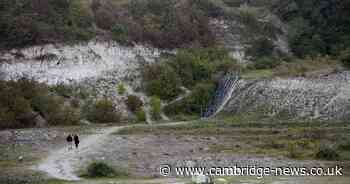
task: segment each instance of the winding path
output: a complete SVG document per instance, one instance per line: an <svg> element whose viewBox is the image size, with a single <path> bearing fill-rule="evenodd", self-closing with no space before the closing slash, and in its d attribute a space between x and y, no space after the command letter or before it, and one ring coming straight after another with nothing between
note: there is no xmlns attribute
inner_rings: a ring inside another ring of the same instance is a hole
<svg viewBox="0 0 350 184"><path fill-rule="evenodd" d="M47 173L51 177L64 180L76 181L81 179L76 175L74 171L76 169L74 165L79 161L81 157L97 148L100 142L103 142L108 135L121 129L126 127L112 127L106 128L97 134L93 134L86 137L81 140L81 147L77 150L68 150L68 147L63 147L50 153L48 157L41 162L37 167L38 170Z"/></svg>
<svg viewBox="0 0 350 184"><path fill-rule="evenodd" d="M39 163L34 169L47 173L50 177L63 180L72 181L77 181L82 179L74 173L78 168L80 159L85 156L89 153L99 150L99 148L108 136L109 135L118 131L124 128L132 127L130 126L119 126L117 127L108 127L103 129L97 134L92 134L88 136L81 139L81 145L78 150L68 150L68 147L66 146L63 147L50 153L49 156ZM188 123L190 122L171 122L173 123L161 124L158 125L165 126L171 126ZM158 126L156 125L149 125L152 126Z"/></svg>

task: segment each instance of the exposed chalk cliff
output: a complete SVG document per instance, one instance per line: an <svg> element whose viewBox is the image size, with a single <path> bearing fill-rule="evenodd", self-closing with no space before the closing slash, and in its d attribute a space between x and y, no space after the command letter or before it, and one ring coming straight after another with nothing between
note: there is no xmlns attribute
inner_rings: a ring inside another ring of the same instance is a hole
<svg viewBox="0 0 350 184"><path fill-rule="evenodd" d="M239 113L251 111L262 111L270 115L289 115L296 118L301 118L327 120L348 120L350 117L350 72L343 72L334 74L316 79L297 78L287 79L260 80L254 81L240 80L238 85L234 89L230 100L223 111L227 113Z"/></svg>
<svg viewBox="0 0 350 184"><path fill-rule="evenodd" d="M84 44L70 45L47 45L30 47L25 49L16 49L6 52L0 53L0 57L1 71L6 74L5 79L15 79L19 77L26 76L48 84L65 83L81 81L87 78L95 78L103 76L107 72L113 71L116 75L113 77L121 78L126 76L134 71L140 63L140 61L151 62L160 55L160 50L152 48L147 48L143 46L128 47L124 47L114 42L94 42L92 41Z"/></svg>
<svg viewBox="0 0 350 184"><path fill-rule="evenodd" d="M251 56L246 51L261 38L265 38L271 41L274 47L274 54L293 55L289 47L288 38L288 25L283 22L280 18L266 8L262 7L259 8L245 5L243 3L239 7L233 8L226 8L226 11L231 12L227 14L234 14L229 19L221 18L212 18L210 21L210 27L218 42L222 44L229 51L232 58L236 59L239 63L244 64L251 60ZM245 21L239 17L250 16L254 21L254 23Z"/></svg>
<svg viewBox="0 0 350 184"><path fill-rule="evenodd" d="M120 45L115 42L99 42L91 41L87 43L72 45L60 45L62 44L36 46L23 49L15 49L0 52L0 69L1 77L6 80L15 80L22 77L26 77L32 79L52 85L64 83L68 85L79 86L89 91L90 99L94 100L105 97L112 99L118 108L127 116L128 113L124 102L127 94L134 94L140 97L146 105L145 110L147 112L148 99L142 92L138 91L141 85L142 80L139 69L145 64L155 62L162 52L169 52L153 48L139 45L132 47L125 47ZM122 83L126 87L127 93L123 95L119 94L117 90L117 86Z"/></svg>

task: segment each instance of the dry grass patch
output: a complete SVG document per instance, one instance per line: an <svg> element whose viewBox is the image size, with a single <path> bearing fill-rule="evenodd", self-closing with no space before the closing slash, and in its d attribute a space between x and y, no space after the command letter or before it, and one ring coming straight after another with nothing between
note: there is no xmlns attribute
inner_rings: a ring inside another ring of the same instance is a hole
<svg viewBox="0 0 350 184"><path fill-rule="evenodd" d="M337 71L341 66L340 62L339 61L329 57L326 56L324 57L309 58L303 59L299 59L293 62L288 62L283 63L275 68L274 70L274 74L275 76L286 77L309 77L318 76L324 74L328 74Z"/></svg>

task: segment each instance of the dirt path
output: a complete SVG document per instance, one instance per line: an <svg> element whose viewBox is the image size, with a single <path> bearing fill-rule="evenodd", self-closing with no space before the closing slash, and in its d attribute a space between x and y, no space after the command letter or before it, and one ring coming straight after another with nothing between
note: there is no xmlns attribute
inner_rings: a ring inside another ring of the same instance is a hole
<svg viewBox="0 0 350 184"><path fill-rule="evenodd" d="M63 147L50 153L49 156L39 163L35 168L35 169L48 174L48 176L58 179L70 181L76 181L82 179L76 175L75 172L78 166L80 165L79 162L83 157L89 153L99 150L101 145L110 134L118 131L129 126L119 126L117 127L109 127L102 130L97 134L93 134L82 138L81 140L79 149L68 150L68 147L66 146ZM172 122L174 123L160 124L161 125L166 125L170 126L188 123L189 122ZM152 126L157 126L156 124Z"/></svg>
<svg viewBox="0 0 350 184"><path fill-rule="evenodd" d="M75 169L75 165L80 159L82 157L87 153L95 150L93 149L98 149L98 145L101 145L100 142L103 142L106 137L110 134L125 127L110 127L103 130L97 134L90 135L84 138L82 138L79 149L68 150L68 147L66 146L63 147L50 153L48 157L41 162L37 167L38 170L47 173L51 177L64 180L70 180L72 181L77 180L81 179L74 173Z"/></svg>

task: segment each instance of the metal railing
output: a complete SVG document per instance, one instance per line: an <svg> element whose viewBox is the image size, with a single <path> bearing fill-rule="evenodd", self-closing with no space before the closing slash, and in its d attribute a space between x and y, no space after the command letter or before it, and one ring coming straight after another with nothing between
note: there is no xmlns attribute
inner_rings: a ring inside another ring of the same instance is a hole
<svg viewBox="0 0 350 184"><path fill-rule="evenodd" d="M226 75L221 79L215 93L214 97L209 104L204 112L202 112L201 117L204 118L208 118L213 116L217 114L220 109L220 107L224 106L230 96L232 92L232 88L234 88L239 80L240 79L239 74L238 72L234 72Z"/></svg>

